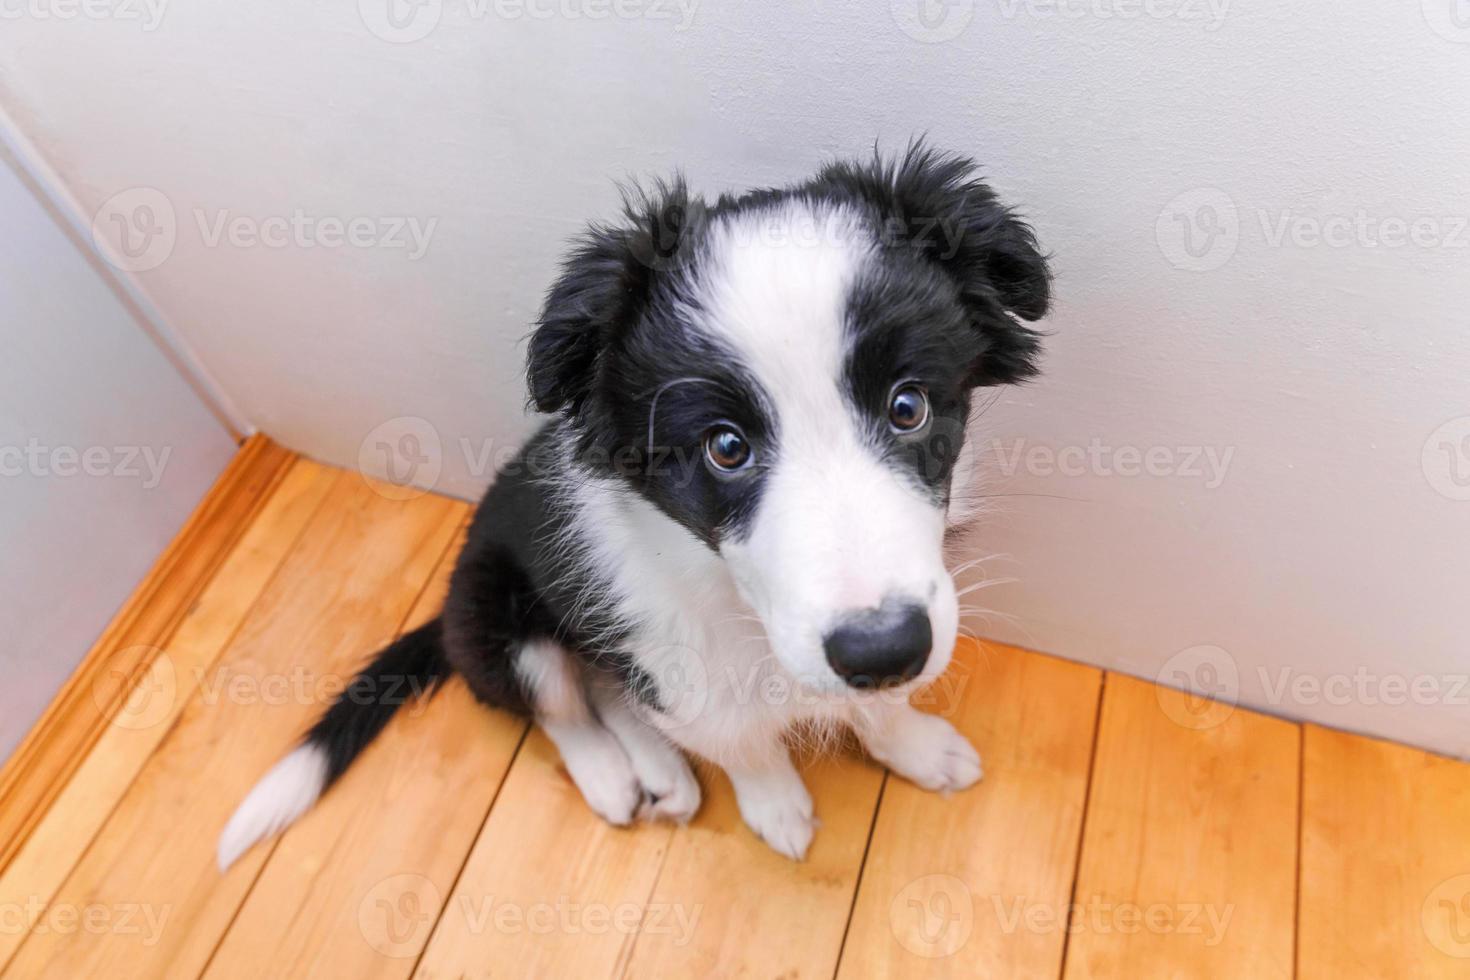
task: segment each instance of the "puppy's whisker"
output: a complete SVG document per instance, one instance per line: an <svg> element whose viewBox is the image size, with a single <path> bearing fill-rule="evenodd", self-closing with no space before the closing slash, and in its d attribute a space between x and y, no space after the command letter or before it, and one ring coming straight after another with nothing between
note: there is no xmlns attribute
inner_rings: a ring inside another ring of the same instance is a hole
<svg viewBox="0 0 1470 980"><path fill-rule="evenodd" d="M1020 580L1011 576L1007 578L991 579L984 580L969 585L964 588L957 590L956 594L957 598L963 597L972 593L986 588L1003 585L1016 583Z"/></svg>
<svg viewBox="0 0 1470 980"><path fill-rule="evenodd" d="M949 570L952 577L958 577L970 569L985 563L998 560L1014 560L1013 556L1006 553L997 553L973 558Z"/></svg>

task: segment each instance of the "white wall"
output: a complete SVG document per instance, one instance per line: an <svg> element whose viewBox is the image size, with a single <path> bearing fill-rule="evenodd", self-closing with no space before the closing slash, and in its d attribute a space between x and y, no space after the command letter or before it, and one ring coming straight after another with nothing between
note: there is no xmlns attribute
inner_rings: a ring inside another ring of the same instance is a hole
<svg viewBox="0 0 1470 980"><path fill-rule="evenodd" d="M6 678L0 721L0 760L8 756L185 520L235 451L235 442L140 328L124 306L0 154L0 343L0 543L0 670Z"/></svg>
<svg viewBox="0 0 1470 980"><path fill-rule="evenodd" d="M974 595L1021 624L991 623L994 635L1135 672L1229 688L1232 668L1242 701L1459 753L1470 751L1470 692L1457 686L1470 666L1460 605L1470 578L1470 501L1447 467L1470 474L1470 443L1430 438L1443 422L1470 416L1470 184L1464 176L1470 153L1470 26L1458 27L1450 0L1388 4L1231 0L1002 0L844 4L699 2L687 24L676 8L623 0L618 8L647 16L594 18L575 0L436 0L387 13L386 0L324 4L195 2L161 7L161 20L11 18L0 35L0 97L86 206L124 212L150 200L172 230L143 251L139 279L253 423L290 445L334 462L380 464L376 443L441 450L419 475L454 493L474 494L491 474L466 462L523 435L520 346L563 239L615 201L610 178L682 166L707 190L793 179L823 159L927 130L935 143L977 154L1006 198L1022 204L1055 254L1058 296L1046 379L1005 397L983 420L1004 461L1027 447L1154 450L1154 476L1118 476L1110 454L1071 476L1050 472L1044 457L1023 455L978 549L1015 556L991 566L1020 583ZM366 220L365 235L407 218L432 231L425 255L391 247L273 247L211 238L222 212L255 228L294 215ZM1197 448L1230 460L1217 486L1186 465ZM1419 694L1400 704L1389 674L1419 680ZM1385 237L1418 218L1417 242L1387 247ZM1329 225L1333 244L1311 240L1312 227L1337 216Z"/></svg>

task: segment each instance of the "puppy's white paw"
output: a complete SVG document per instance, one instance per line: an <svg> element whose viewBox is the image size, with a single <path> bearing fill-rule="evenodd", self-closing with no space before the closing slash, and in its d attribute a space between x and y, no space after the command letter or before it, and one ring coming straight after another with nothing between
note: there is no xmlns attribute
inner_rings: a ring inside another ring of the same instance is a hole
<svg viewBox="0 0 1470 980"><path fill-rule="evenodd" d="M768 785L737 791L737 800L741 814L746 824L775 851L795 860L804 860L817 825L810 796L800 780L775 785Z"/></svg>
<svg viewBox="0 0 1470 980"><path fill-rule="evenodd" d="M634 762L644 793L638 812L639 819L649 821L671 821L685 824L697 813L702 801L700 786L686 759L676 750L671 749L666 758L662 755L656 759L639 758Z"/></svg>
<svg viewBox="0 0 1470 980"><path fill-rule="evenodd" d="M590 774L574 775L574 780L590 808L610 824L617 826L624 826L630 824L643 798L642 788L625 761L621 771L617 771L616 767Z"/></svg>
<svg viewBox="0 0 1470 980"><path fill-rule="evenodd" d="M596 726L563 727L545 723L544 728L558 747L568 773L590 808L610 824L621 826L630 824L643 799L643 789L623 748L606 730Z"/></svg>
<svg viewBox="0 0 1470 980"><path fill-rule="evenodd" d="M864 739L868 750L890 769L926 790L945 792L965 789L979 781L983 775L980 755L970 742L945 719L910 709L882 735Z"/></svg>

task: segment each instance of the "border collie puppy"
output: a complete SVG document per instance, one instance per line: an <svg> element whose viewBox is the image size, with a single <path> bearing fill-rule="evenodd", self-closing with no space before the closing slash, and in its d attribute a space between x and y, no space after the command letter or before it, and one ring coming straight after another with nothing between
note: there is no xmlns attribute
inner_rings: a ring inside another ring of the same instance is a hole
<svg viewBox="0 0 1470 980"><path fill-rule="evenodd" d="M811 798L787 752L790 733L852 730L872 757L927 790L962 790L981 778L979 754L946 720L911 708L907 696L945 671L958 630L957 594L944 561L945 536L961 510L955 474L968 468L963 437L973 388L1022 380L1034 374L1040 337L1018 321L1039 319L1049 306L1049 273L1031 230L998 201L969 160L913 144L899 158L833 163L803 183L705 202L676 181L629 197L620 222L593 226L570 252L528 345L529 400L552 417L498 477L477 511L440 616L384 648L290 753L254 788L228 823L217 847L220 867L301 816L383 728L402 701L384 692L429 689L456 672L483 704L532 716L554 743L587 804L610 823L692 817L701 793L684 752L713 762L729 775L745 823L779 853L803 858L816 826Z"/></svg>

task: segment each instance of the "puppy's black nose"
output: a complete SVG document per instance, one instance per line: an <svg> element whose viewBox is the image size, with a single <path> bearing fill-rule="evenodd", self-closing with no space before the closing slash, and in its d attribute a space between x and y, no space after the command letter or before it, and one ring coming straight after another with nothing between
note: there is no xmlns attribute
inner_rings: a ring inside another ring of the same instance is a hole
<svg viewBox="0 0 1470 980"><path fill-rule="evenodd" d="M922 670L932 647L932 631L925 607L911 602L886 599L881 606L848 615L823 639L827 662L851 687L868 688L897 684L910 679Z"/></svg>

